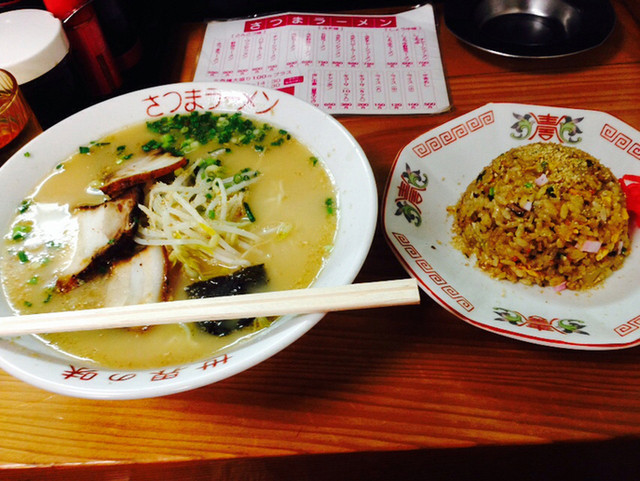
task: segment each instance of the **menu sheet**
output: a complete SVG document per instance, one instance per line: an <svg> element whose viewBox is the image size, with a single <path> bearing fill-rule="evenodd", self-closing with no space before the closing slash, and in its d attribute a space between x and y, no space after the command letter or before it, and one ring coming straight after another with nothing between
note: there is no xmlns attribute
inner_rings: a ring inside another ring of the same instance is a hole
<svg viewBox="0 0 640 481"><path fill-rule="evenodd" d="M433 9L430 4L395 15L355 15L288 13L247 19L210 22L207 26L194 80L244 83L284 91L304 100L331 114L345 113L376 114L436 113L448 110L450 106L437 38Z"/></svg>

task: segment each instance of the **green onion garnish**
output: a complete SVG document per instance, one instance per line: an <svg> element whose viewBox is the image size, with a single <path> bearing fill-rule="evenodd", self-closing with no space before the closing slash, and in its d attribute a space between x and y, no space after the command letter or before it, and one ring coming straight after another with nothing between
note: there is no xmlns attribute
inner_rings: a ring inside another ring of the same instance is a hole
<svg viewBox="0 0 640 481"><path fill-rule="evenodd" d="M20 240L24 240L29 232L32 230L31 226L18 224L19 225L14 226L12 233L12 239L16 241Z"/></svg>
<svg viewBox="0 0 640 481"><path fill-rule="evenodd" d="M325 201L325 205L327 213L331 215L334 214L334 202L332 198L327 198Z"/></svg>
<svg viewBox="0 0 640 481"><path fill-rule="evenodd" d="M252 212L248 204L249 203L243 202L243 204L247 217L248 218L250 222L255 222L255 217Z"/></svg>
<svg viewBox="0 0 640 481"><path fill-rule="evenodd" d="M25 200L23 200L20 205L18 209L19 214L20 213L22 213L26 212L29 208L31 204L31 201Z"/></svg>

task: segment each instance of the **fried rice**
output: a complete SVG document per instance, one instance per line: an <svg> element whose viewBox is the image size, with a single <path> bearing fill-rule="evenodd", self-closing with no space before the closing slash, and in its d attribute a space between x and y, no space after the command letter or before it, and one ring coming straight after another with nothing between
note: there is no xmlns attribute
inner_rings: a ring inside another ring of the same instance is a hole
<svg viewBox="0 0 640 481"><path fill-rule="evenodd" d="M493 160L468 187L456 205L448 209L453 218L454 245L468 257L475 257L478 266L493 277L531 285L552 286L557 290L567 289L584 290L596 286L622 265L630 252L629 219L624 194L615 176L595 158L579 149L552 143L534 143L512 149Z"/></svg>

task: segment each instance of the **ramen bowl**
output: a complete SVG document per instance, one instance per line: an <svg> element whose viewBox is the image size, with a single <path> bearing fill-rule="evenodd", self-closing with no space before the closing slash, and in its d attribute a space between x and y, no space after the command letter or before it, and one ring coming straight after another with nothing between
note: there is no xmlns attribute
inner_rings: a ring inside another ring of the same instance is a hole
<svg viewBox="0 0 640 481"><path fill-rule="evenodd" d="M78 147L130 126L175 115L203 111L232 114L236 112L286 131L309 149L315 158L320 159L333 182L338 205L336 234L331 251L312 285L318 288L351 284L361 267L372 243L377 217L377 194L375 181L368 161L360 146L340 123L318 109L286 93L252 86L223 83L180 83L145 89L108 100L80 112L53 126L21 149L0 170L0 183L4 201L0 210L0 226L7 232L17 207L58 164L78 151ZM63 353L31 335L0 339L0 367L15 377L40 388L63 395L96 399L130 399L154 397L186 391L220 381L256 365L285 348L303 335L322 318L324 314L302 314L281 317L246 341L199 361L147 369L120 369L106 368ZM0 315L7 316L13 313L4 292L0 299Z"/></svg>

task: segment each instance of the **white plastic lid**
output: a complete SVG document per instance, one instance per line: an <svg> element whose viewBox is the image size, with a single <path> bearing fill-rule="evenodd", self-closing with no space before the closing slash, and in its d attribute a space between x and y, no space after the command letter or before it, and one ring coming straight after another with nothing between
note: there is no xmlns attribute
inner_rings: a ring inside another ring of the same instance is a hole
<svg viewBox="0 0 640 481"><path fill-rule="evenodd" d="M0 14L0 68L10 71L21 85L39 77L55 67L67 54L69 50L69 42L63 30L61 21L45 10L34 9L11 10Z"/></svg>

